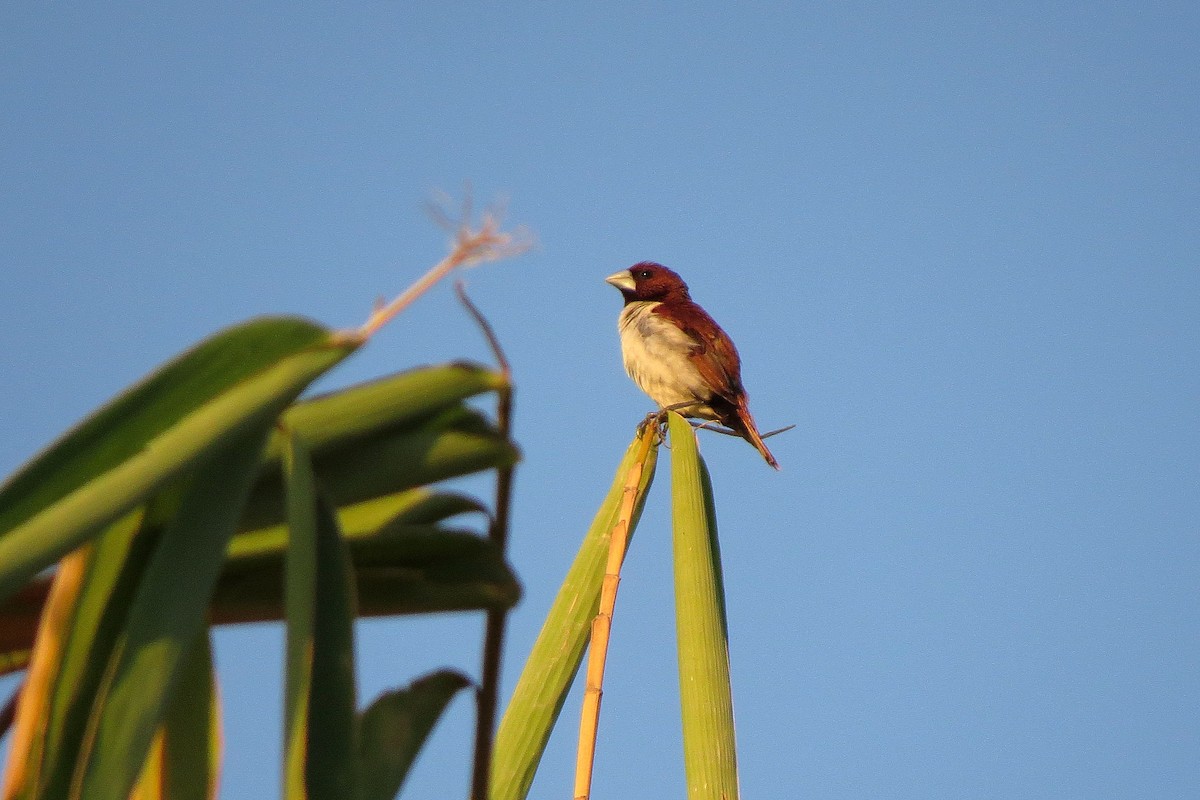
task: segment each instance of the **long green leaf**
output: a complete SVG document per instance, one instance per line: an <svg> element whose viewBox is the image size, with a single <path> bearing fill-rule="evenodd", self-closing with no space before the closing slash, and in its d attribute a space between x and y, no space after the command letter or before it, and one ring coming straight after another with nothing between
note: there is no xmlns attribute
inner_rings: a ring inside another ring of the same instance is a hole
<svg viewBox="0 0 1200 800"><path fill-rule="evenodd" d="M433 525L386 525L376 531L346 539L359 590L359 613L366 616L511 607L521 597L519 584L494 543L471 533ZM214 600L214 618L221 623L255 621L278 618L282 569L279 549L244 554L228 565Z"/></svg>
<svg viewBox="0 0 1200 800"><path fill-rule="evenodd" d="M333 514L319 501L307 447L293 431L285 432L284 465L289 523L292 529L286 558L287 662L285 694L285 736L284 797L295 800L354 797L357 780L355 697L353 662L353 621L355 614L353 582L348 556Z"/></svg>
<svg viewBox="0 0 1200 800"><path fill-rule="evenodd" d="M201 408L213 398L280 361L303 350L317 347L328 340L330 331L305 319L280 317L253 320L219 332L164 365L77 425L0 487L0 532L5 532L109 470L121 465L183 417Z"/></svg>
<svg viewBox="0 0 1200 800"><path fill-rule="evenodd" d="M45 739L47 775L41 792L44 797L64 797L73 779L78 755L98 691L146 567L158 542L157 510L143 509L120 520L97 538L87 554L87 565L48 716Z"/></svg>
<svg viewBox="0 0 1200 800"><path fill-rule="evenodd" d="M451 405L464 397L494 388L503 377L471 365L453 364L414 370L295 405L283 415L290 421L298 421L320 441L328 458L321 464L321 479L350 501L433 479L513 462L516 449L476 414ZM435 494L424 488L375 498L338 510L346 534L377 529L397 500L421 504L412 512L425 514L431 521L483 507L461 495ZM49 583L42 579L0 602L0 653L5 654L0 673L23 667ZM287 530L279 511L283 506L282 485L277 477L260 480L253 504L260 510L258 523L274 518L275 524L240 535L231 546L231 556L267 541L281 553ZM448 609L476 608L493 602L471 590L475 596L452 601ZM369 580L365 606L369 613L392 613L384 602L371 598L371 585L386 586ZM218 620L262 619L231 608L227 614L216 609ZM495 602L511 602L516 593L504 590ZM278 459L266 465L267 474L278 471ZM382 471L376 463L379 458L388 458ZM364 451L363 444L380 439ZM256 520L243 520L243 529ZM273 616L279 619L278 602ZM436 454L433 463L426 456Z"/></svg>
<svg viewBox="0 0 1200 800"><path fill-rule="evenodd" d="M283 442L283 471L286 490L287 517L290 530L285 559L284 588L284 606L286 614L286 643L284 705L284 752L282 796L287 800L307 800L306 774L313 664L315 611L317 600L317 530L315 490L309 453L301 439L292 431L285 429L281 435Z"/></svg>
<svg viewBox="0 0 1200 800"><path fill-rule="evenodd" d="M418 487L340 507L337 511L338 525L344 537L349 541L372 536L386 525L403 524L436 524L456 515L471 513L488 514L487 508L474 498L458 493L436 491L428 487ZM229 561L234 564L243 559L280 553L287 545L289 533L287 524L279 524L240 532L231 540L228 552Z"/></svg>
<svg viewBox="0 0 1200 800"><path fill-rule="evenodd" d="M278 317L256 321L225 331L176 359L77 427L0 488L0 598L7 598L34 575L132 509L173 478L253 428L264 413L276 415L310 383L359 346L309 322Z"/></svg>
<svg viewBox="0 0 1200 800"><path fill-rule="evenodd" d="M216 709L213 681L211 646L206 630L188 654L177 687L163 723L152 742L150 753L128 800L215 800L219 755L215 747ZM47 793L45 797L65 796Z"/></svg>
<svg viewBox="0 0 1200 800"><path fill-rule="evenodd" d="M442 515L480 510L476 502L462 496L433 493L422 489L344 509L340 516L355 568L360 615L371 616L510 608L520 599L520 583L494 543L469 532L420 523L423 519L437 520ZM287 542L287 532L282 525L234 538L211 603L211 619L216 625L283 620L283 556ZM10 664L0 664L0 675L23 667L51 580L41 578L23 588L19 595L0 605L0 652L11 653ZM382 524L388 507L408 509L398 512L396 524Z"/></svg>
<svg viewBox="0 0 1200 800"><path fill-rule="evenodd" d="M205 625L205 615L230 536L234 530L270 426L279 414L279 408L269 408L249 421L248 430L199 466L189 482L178 511L163 534L142 579L93 713L92 734L81 756L74 796L95 800L125 800L144 763L156 728L161 723L186 657Z"/></svg>
<svg viewBox="0 0 1200 800"><path fill-rule="evenodd" d="M318 496L316 506L316 604L314 608L311 698L309 704L310 719L307 732L306 779L308 797L318 800L337 800L356 797L358 792L356 690L354 663L354 620L357 615L354 575L346 545L339 534L332 510Z"/></svg>
<svg viewBox="0 0 1200 800"><path fill-rule="evenodd" d="M193 648L189 649L163 725L164 734L163 775L164 796L170 800L211 800L216 794L220 754L219 717L211 643L208 630L203 630Z"/></svg>
<svg viewBox="0 0 1200 800"><path fill-rule="evenodd" d="M462 407L453 407L420 427L386 431L371 437L327 447L313 458L314 470L324 497L338 508L453 477L515 463L519 456L516 446L506 439L481 415ZM283 505L282 480L278 472L268 469L259 479L249 500L241 527L246 530L280 524Z"/></svg>
<svg viewBox="0 0 1200 800"><path fill-rule="evenodd" d="M697 450L694 430L683 417L671 412L669 422L672 450L672 493L676 610L683 737L688 796L692 800L735 800L738 796L736 750L723 585L711 486L707 470Z"/></svg>
<svg viewBox="0 0 1200 800"><path fill-rule="evenodd" d="M410 768L424 742L447 705L456 693L471 682L459 672L442 670L418 679L405 689L387 692L377 698L360 716L359 764L362 783L361 800L391 800L397 795Z"/></svg>
<svg viewBox="0 0 1200 800"><path fill-rule="evenodd" d="M580 664L590 633L591 622L598 612L601 585L608 553L610 534L619 514L626 477L639 456L641 442L636 436L617 470L614 481L590 527L555 599L523 669L496 736L491 777L491 800L523 800L527 795L546 744ZM646 492L653 478L657 457L656 441L647 454L630 528L631 537L640 516Z"/></svg>
<svg viewBox="0 0 1200 800"><path fill-rule="evenodd" d="M459 362L413 369L300 402L289 408L283 416L283 423L287 429L302 437L311 451L318 455L329 446L335 447L385 431L417 427L439 413L473 396L502 387L506 381L501 374L477 365ZM268 446L265 458L268 464L279 459L284 447L282 434L276 432Z"/></svg>

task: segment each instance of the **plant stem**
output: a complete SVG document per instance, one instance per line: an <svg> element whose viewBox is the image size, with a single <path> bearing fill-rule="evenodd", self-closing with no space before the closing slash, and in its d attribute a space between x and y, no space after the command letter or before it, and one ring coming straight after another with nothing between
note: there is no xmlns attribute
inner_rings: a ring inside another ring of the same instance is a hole
<svg viewBox="0 0 1200 800"><path fill-rule="evenodd" d="M599 611L592 623L585 691L581 716L576 768L574 796L577 800L586 800L590 795L605 664L620 574L642 473L648 455L657 433L656 424L644 423L639 430L640 446L637 457L630 468L624 485L621 509L610 536L608 559L601 589Z"/></svg>
<svg viewBox="0 0 1200 800"><path fill-rule="evenodd" d="M384 306L375 310L357 333L362 339L368 339L380 328L400 313L425 292L457 267L472 263L503 258L520 252L526 247L511 234L500 231L498 220L486 214L478 231L470 229L468 221L464 220L458 231L454 247L447 256L401 294Z"/></svg>
<svg viewBox="0 0 1200 800"><path fill-rule="evenodd" d="M500 671L507 612L502 609L491 609L486 614L484 646L480 685L476 693L476 723L471 791L472 800L488 800L499 690ZM461 282L455 285L459 298L480 327L493 351L506 384L497 391L497 427L502 436L507 440L511 435L513 391L510 366L489 323L468 297ZM489 529L489 537L503 554L507 546L514 466L499 468L497 476L495 513Z"/></svg>

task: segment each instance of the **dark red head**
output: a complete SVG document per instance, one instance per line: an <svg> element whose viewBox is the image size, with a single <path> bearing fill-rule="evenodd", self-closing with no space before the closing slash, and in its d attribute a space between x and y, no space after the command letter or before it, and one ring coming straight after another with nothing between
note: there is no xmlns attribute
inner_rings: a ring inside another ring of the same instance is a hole
<svg viewBox="0 0 1200 800"><path fill-rule="evenodd" d="M605 281L621 290L626 302L641 301L690 300L687 286L678 274L663 265L648 261L638 263L631 267L608 277Z"/></svg>

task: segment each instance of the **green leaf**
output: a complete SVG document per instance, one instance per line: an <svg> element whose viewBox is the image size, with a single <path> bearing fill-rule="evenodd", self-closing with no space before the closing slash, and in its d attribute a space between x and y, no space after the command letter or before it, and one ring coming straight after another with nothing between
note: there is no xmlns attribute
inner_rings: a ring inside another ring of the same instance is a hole
<svg viewBox="0 0 1200 800"><path fill-rule="evenodd" d="M672 412L669 416L671 444L673 531L677 633L685 766L689 799L735 800L738 796L736 750L723 585L711 482L705 465L698 452L693 427L682 417Z"/></svg>
<svg viewBox="0 0 1200 800"><path fill-rule="evenodd" d="M489 509L473 497L455 492L434 491L426 489L412 490L419 494L408 507L394 515L391 524L431 525L441 522L451 517L471 513L479 513L490 517Z"/></svg>
<svg viewBox="0 0 1200 800"><path fill-rule="evenodd" d="M576 674L589 638L592 620L598 613L600 592L608 554L610 535L618 517L627 476L639 458L644 445L639 435L630 446L617 470L614 481L590 527L555 599L520 676L496 736L491 777L491 800L523 800L527 795L546 744ZM630 529L630 538L640 517L645 495L654 476L658 443L656 438L646 454Z"/></svg>
<svg viewBox="0 0 1200 800"><path fill-rule="evenodd" d="M430 526L402 526L379 533L379 540L359 536L348 541L359 597L359 613L364 616L424 613L511 607L520 599L520 586L498 548L491 542L473 534ZM282 561L278 553L267 553L241 558L230 564L222 578L213 602L214 618L219 623L262 621L281 618Z"/></svg>
<svg viewBox="0 0 1200 800"><path fill-rule="evenodd" d="M376 699L360 716L359 762L362 779L360 800L391 800L397 795L410 768L424 742L447 705L457 692L471 683L461 672L442 670L416 680L406 689L387 692Z"/></svg>
<svg viewBox="0 0 1200 800"><path fill-rule="evenodd" d="M520 584L498 547L478 535L431 524L457 513L483 511L477 501L455 494L438 492L422 487L340 509L338 516L355 565L360 614L368 616L511 608L520 598ZM287 541L287 527L282 524L237 535L231 543L211 606L211 620L217 624L283 620L283 559ZM44 576L25 586L20 593L0 604L0 653L11 654L10 664L0 663L0 674L23 668L51 581Z"/></svg>
<svg viewBox="0 0 1200 800"><path fill-rule="evenodd" d="M317 530L315 489L308 450L294 432L284 429L283 434L283 471L286 488L286 510L290 531L285 558L284 601L286 616L286 656L284 702L284 756L282 796L288 800L305 800L308 796L306 776L310 722L310 703L312 691L313 654L315 649L315 606L317 602Z"/></svg>
<svg viewBox="0 0 1200 800"><path fill-rule="evenodd" d="M229 539L236 525L269 428L278 412L271 408L246 426L250 429L198 466L143 575L94 708L90 735L80 756L75 795L90 800L125 800L145 762L154 732L163 719L189 651L205 626L205 615Z"/></svg>
<svg viewBox="0 0 1200 800"><path fill-rule="evenodd" d="M0 531L6 531L90 481L98 475L123 463L181 418L199 409L210 399L292 354L316 346L330 335L326 329L305 320L290 318L264 318L239 325L217 334L177 357L91 415L0 487Z"/></svg>
<svg viewBox="0 0 1200 800"><path fill-rule="evenodd" d="M189 652L173 699L168 707L167 714L151 745L151 751L128 800L215 800L220 752L219 722L213 680L211 647L206 630ZM63 797L63 793L45 792L43 797Z"/></svg>
<svg viewBox="0 0 1200 800"><path fill-rule="evenodd" d="M306 778L308 797L318 800L336 800L356 796L358 790L356 692L354 664L354 621L357 614L354 575L345 543L339 535L333 513L318 496L316 520L316 603L314 609L312 668L312 690L309 705L310 718L307 734Z"/></svg>
<svg viewBox="0 0 1200 800"><path fill-rule="evenodd" d="M312 452L319 455L329 446L339 446L380 432L420 426L431 418L473 396L503 387L506 379L500 374L477 365L461 362L414 369L303 401L289 408L282 420L287 429L302 437ZM280 434L276 432L267 448L266 461L276 463L285 448Z"/></svg>
<svg viewBox="0 0 1200 800"><path fill-rule="evenodd" d="M208 800L216 797L221 742L220 737L219 708L215 688L211 643L208 630L203 630L182 664L180 676L167 712L163 727L164 733L163 795L170 800Z"/></svg>
<svg viewBox="0 0 1200 800"><path fill-rule="evenodd" d="M169 363L87 419L0 487L0 598L6 598L37 573L129 511L169 481L255 427L264 415L274 418L308 384L356 349L358 344L307 321L288 318L269 318L246 323L218 334Z"/></svg>
<svg viewBox="0 0 1200 800"><path fill-rule="evenodd" d="M87 551L85 571L66 640L46 723L45 746L46 778L43 787L45 797L65 796L74 778L77 759L100 687L146 568L153 554L161 532L155 510L141 510L127 516L101 534Z"/></svg>
<svg viewBox="0 0 1200 800"><path fill-rule="evenodd" d="M334 517L317 495L307 448L294 432L286 431L284 449L284 471L287 488L287 513L292 531L286 558L287 662L285 696L285 741L284 796L290 800L354 797L356 789L356 755L355 678L353 664L353 625L355 613L353 579L348 556Z"/></svg>
<svg viewBox="0 0 1200 800"><path fill-rule="evenodd" d="M339 527L344 538L351 542L376 535L386 525L433 525L455 515L473 512L488 514L486 507L473 498L461 494L436 491L427 487L417 487L339 508L336 513ZM230 563L236 566L240 562L262 556L270 557L278 555L287 547L289 531L285 523L240 532L231 540L227 556Z"/></svg>
<svg viewBox="0 0 1200 800"><path fill-rule="evenodd" d="M461 407L452 407L419 427L379 432L375 435L327 446L313 457L314 472L325 498L337 508L446 479L515 463L519 456L517 449L480 414ZM244 531L281 523L282 480L278 471L267 468L257 482L241 526Z"/></svg>

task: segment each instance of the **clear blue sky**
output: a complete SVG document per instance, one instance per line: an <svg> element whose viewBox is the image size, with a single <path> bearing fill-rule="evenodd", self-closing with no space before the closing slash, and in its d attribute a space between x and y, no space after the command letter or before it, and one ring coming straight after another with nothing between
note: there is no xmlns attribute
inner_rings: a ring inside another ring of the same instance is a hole
<svg viewBox="0 0 1200 800"><path fill-rule="evenodd" d="M363 2L335 4L27 4L6 8L0 31L0 311L5 324L0 471L7 473L96 405L199 337L256 313L293 312L349 327L444 254L444 237L421 211L430 191L472 181L479 199L507 195L510 218L536 230L540 249L520 260L472 271L468 285L508 348L519 384L517 435L523 446L511 557L528 590L511 623L505 693L647 402L621 372L615 324L621 298L602 278L642 258L673 266L739 345L753 409L762 426L798 425L771 443L784 471L774 474L744 442L708 435L701 442L715 481L726 571L742 784L745 797L894 798L1200 797L1200 162L1200 11L1195 3L576 4ZM597 797L682 797L682 787L665 471L628 558L615 624L598 757ZM222 633L218 646L228 712L225 798L260 798L276 794L281 657L278 631L266 626ZM362 699L444 664L476 671L481 620L467 615L361 625ZM325 385L343 385L430 360L489 356L477 333L442 286ZM464 796L472 708L465 696L455 703L410 779L408 797ZM572 697L532 794L539 799L568 793L579 699Z"/></svg>

